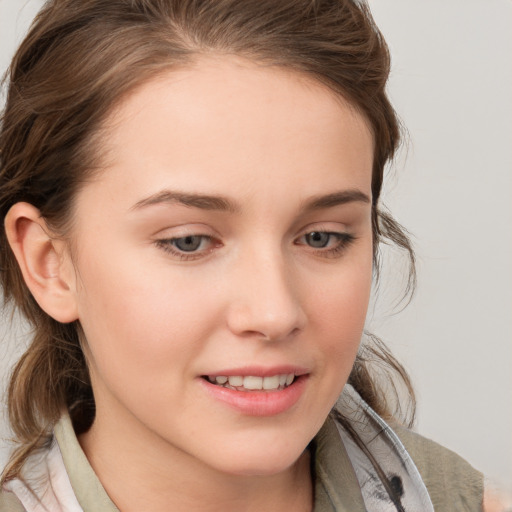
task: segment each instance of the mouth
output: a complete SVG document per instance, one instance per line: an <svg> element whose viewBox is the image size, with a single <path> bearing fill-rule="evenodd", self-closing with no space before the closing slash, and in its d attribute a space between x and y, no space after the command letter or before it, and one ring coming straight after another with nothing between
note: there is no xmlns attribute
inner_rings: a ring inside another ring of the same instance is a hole
<svg viewBox="0 0 512 512"><path fill-rule="evenodd" d="M228 389L244 392L259 391L282 391L294 383L298 376L293 373L279 374L264 377L247 375L245 376L230 375L230 376L214 375L202 376L205 380L214 385Z"/></svg>
<svg viewBox="0 0 512 512"><path fill-rule="evenodd" d="M308 381L311 373L304 368L286 366L279 368L246 367L242 369L220 370L218 374L204 374L200 380L208 396L212 397L217 403L221 403L236 411L246 416L261 417L268 417L283 413L292 409L308 388Z"/></svg>

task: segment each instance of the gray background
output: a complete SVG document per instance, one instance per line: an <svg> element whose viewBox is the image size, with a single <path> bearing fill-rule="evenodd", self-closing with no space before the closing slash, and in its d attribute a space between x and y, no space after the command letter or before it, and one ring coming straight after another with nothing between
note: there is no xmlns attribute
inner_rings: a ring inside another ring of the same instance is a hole
<svg viewBox="0 0 512 512"><path fill-rule="evenodd" d="M372 307L368 326L384 338L411 372L419 400L417 430L450 447L498 482L512 491L512 235L512 58L512 1L505 0L369 0L373 13L391 48L393 67L389 90L393 102L409 132L409 141L389 173L385 201L395 215L414 234L419 260L419 287L414 301L402 312L393 306L400 297L400 258L391 252L378 295ZM41 1L0 0L0 69L4 70ZM17 321L12 327L5 317L0 322L0 375L3 381L26 336ZM6 457L6 448L0 444L0 462ZM8 434L3 423L0 436Z"/></svg>

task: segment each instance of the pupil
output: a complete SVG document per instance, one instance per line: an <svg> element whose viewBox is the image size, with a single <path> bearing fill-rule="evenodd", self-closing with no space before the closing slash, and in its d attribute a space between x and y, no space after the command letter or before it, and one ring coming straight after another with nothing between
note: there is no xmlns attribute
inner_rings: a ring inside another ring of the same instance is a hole
<svg viewBox="0 0 512 512"><path fill-rule="evenodd" d="M179 238L175 240L175 246L180 250L187 252L191 252L197 250L200 246L202 240L200 236L187 236L185 237Z"/></svg>
<svg viewBox="0 0 512 512"><path fill-rule="evenodd" d="M313 232L306 235L307 243L311 246L317 248L321 248L326 247L329 241L329 237L330 237L329 233L321 232Z"/></svg>

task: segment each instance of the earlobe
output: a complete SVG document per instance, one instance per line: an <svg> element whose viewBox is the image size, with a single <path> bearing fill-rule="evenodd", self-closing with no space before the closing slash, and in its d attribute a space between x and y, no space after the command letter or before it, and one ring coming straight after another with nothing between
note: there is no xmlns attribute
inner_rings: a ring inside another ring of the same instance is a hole
<svg viewBox="0 0 512 512"><path fill-rule="evenodd" d="M38 209L28 203L20 202L12 206L5 218L5 228L8 240L16 258L26 284L38 304L46 313L59 322L66 323L74 321L78 318L78 310L76 300L74 274L65 242L51 237L51 233L47 226Z"/></svg>

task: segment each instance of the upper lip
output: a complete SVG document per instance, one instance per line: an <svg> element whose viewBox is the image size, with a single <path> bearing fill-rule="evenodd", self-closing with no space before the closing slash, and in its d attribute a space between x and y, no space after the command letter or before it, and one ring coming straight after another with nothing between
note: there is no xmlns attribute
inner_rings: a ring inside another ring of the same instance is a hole
<svg viewBox="0 0 512 512"><path fill-rule="evenodd" d="M231 368L212 371L204 374L210 376L256 376L263 377L287 374L293 374L297 376L308 374L309 370L302 366L290 365L279 365L270 367L258 366L246 366L235 368Z"/></svg>

